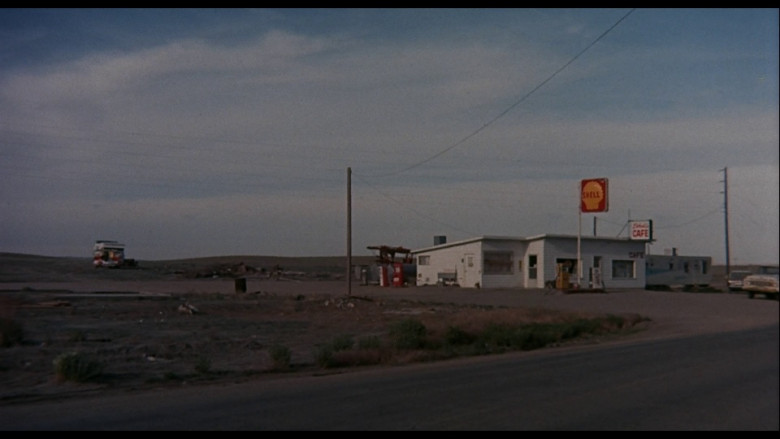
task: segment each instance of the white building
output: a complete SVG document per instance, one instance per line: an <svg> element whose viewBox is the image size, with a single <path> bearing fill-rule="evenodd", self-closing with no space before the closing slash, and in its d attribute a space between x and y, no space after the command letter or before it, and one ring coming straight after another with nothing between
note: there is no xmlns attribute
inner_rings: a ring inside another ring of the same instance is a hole
<svg viewBox="0 0 780 439"><path fill-rule="evenodd" d="M528 238L516 237L482 236L456 242L440 244L412 251L416 261L416 285L456 284L468 288L544 288L548 286L562 287L578 285L582 288L645 288L645 241L616 238L585 236L545 234ZM581 272L578 266L578 253L582 262Z"/></svg>

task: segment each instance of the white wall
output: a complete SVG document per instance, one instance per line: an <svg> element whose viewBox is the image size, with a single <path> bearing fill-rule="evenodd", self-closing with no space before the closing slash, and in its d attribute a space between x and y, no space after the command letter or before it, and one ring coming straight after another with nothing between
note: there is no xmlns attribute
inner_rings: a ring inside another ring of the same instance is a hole
<svg viewBox="0 0 780 439"><path fill-rule="evenodd" d="M415 254L418 262L417 269L417 280L416 285L420 286L427 285L436 285L438 280L438 273L452 273L456 274L459 285L464 283L469 280L464 278L464 255L470 253L475 254L475 263L481 264L481 258L479 258L480 251L478 241L464 244L449 246ZM430 260L428 265L419 265L419 256L429 256ZM481 272L481 265L474 268Z"/></svg>
<svg viewBox="0 0 780 439"><path fill-rule="evenodd" d="M577 238L564 238L548 237L532 241L494 240L477 240L416 253L418 260L416 285L436 285L439 277L438 273L456 273L458 283L461 287L506 288L545 288L545 281L555 281L557 274L556 258L577 259ZM640 241L616 241L592 239L581 239L582 288L589 287L589 277L594 255L601 256L602 276L605 288L645 288L645 243ZM513 269L511 274L483 274L483 251L513 251ZM634 262L635 277L630 279L612 279L612 264L613 260L630 260ZM527 279L529 254L537 254L537 279ZM419 256L430 256L429 265L419 265ZM569 281L576 283L579 277L576 269ZM468 254L473 255L473 265L469 267L467 261ZM519 266L518 261L522 261L522 270Z"/></svg>

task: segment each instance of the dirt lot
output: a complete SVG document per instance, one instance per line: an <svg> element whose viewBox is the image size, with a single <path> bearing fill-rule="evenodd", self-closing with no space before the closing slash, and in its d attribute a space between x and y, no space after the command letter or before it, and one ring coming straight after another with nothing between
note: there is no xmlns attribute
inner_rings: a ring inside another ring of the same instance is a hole
<svg viewBox="0 0 780 439"><path fill-rule="evenodd" d="M617 343L646 338L686 336L699 333L735 330L779 322L777 301L751 300L740 294L643 291L612 291L590 294L564 294L558 291L501 289L480 290L451 287L425 287L383 288L353 283L349 289L336 262L319 259L284 260L241 258L242 273L236 273L238 258L140 263L140 268L123 270L93 269L85 259L31 257L0 254L0 316L22 323L25 342L0 349L0 404L91 394L95 392L122 391L256 379L272 379L282 374L315 374L344 372L319 368L316 364L317 348L345 334L357 339L385 333L390 323L411 315L425 323L431 332L442 331L451 323L463 326L478 318L532 321L558 318L566 312L586 316L610 314L647 316L639 332L617 338L589 339L585 343ZM59 354L75 351L86 353L106 365L101 381L85 384L56 381L52 362ZM275 371L270 349L277 344L291 349L291 368L286 372ZM265 269L281 263L287 267L278 278ZM237 291L237 277L246 281L246 291Z"/></svg>

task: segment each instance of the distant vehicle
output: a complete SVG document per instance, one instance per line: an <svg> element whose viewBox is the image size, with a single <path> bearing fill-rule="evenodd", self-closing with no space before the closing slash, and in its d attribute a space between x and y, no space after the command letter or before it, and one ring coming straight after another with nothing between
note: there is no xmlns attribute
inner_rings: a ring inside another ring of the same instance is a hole
<svg viewBox="0 0 780 439"><path fill-rule="evenodd" d="M95 242L93 249L93 264L95 268L105 267L110 268L120 268L130 261L130 265L134 265L134 261L131 260L125 261L125 245L116 241L108 240L99 240Z"/></svg>
<svg viewBox="0 0 780 439"><path fill-rule="evenodd" d="M735 270L728 274L727 280L728 290L732 292L735 291L742 291L743 282L744 278L754 273L746 270Z"/></svg>
<svg viewBox="0 0 780 439"><path fill-rule="evenodd" d="M777 300L780 293L780 267L776 266L761 266L756 273L748 276L743 279L742 290L747 292L749 298L754 298L756 294L762 294L767 298L772 298Z"/></svg>

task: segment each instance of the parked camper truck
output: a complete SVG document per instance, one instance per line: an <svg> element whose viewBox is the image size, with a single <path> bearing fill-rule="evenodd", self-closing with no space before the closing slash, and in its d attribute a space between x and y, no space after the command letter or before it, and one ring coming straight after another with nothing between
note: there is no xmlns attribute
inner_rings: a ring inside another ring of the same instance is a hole
<svg viewBox="0 0 780 439"><path fill-rule="evenodd" d="M93 264L95 268L105 267L112 268L118 268L125 264L124 251L125 245L116 241L106 240L99 240L95 242L93 249Z"/></svg>
<svg viewBox="0 0 780 439"><path fill-rule="evenodd" d="M701 287L705 287L710 285L712 281L712 258L704 256L682 256L674 254L675 255L646 255L646 288L661 287L684 286L690 287L693 286Z"/></svg>

